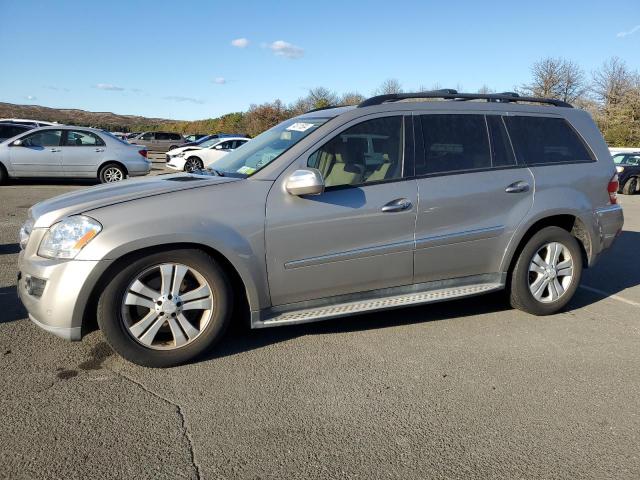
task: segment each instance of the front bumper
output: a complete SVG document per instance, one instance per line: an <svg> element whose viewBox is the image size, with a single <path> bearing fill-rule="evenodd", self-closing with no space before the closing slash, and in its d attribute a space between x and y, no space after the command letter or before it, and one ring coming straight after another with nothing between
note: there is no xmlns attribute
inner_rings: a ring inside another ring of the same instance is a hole
<svg viewBox="0 0 640 480"><path fill-rule="evenodd" d="M40 242L43 229L34 229L26 249L19 254L17 292L32 321L41 328L67 340L80 340L82 335L82 323L86 306L91 292L105 265L103 261L54 260L38 257L35 251ZM34 293L28 284L34 280L44 281L44 288Z"/></svg>
<svg viewBox="0 0 640 480"><path fill-rule="evenodd" d="M167 164L166 162L166 167L175 170L179 171L183 171L184 169L185 162L184 158L180 157L173 157Z"/></svg>

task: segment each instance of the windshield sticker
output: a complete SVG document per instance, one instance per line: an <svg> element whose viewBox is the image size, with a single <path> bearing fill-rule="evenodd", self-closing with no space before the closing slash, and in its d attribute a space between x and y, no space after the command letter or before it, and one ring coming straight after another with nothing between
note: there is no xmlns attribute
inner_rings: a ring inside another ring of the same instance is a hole
<svg viewBox="0 0 640 480"><path fill-rule="evenodd" d="M247 166L243 166L237 170L237 173L249 175L253 174L256 170L257 169Z"/></svg>
<svg viewBox="0 0 640 480"><path fill-rule="evenodd" d="M297 122L286 128L286 130L293 131L303 132L315 126L311 123L307 123Z"/></svg>

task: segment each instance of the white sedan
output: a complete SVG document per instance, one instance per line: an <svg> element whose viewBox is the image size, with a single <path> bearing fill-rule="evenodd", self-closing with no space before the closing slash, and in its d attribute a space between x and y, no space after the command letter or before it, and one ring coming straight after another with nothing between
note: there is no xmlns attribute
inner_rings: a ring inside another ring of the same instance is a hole
<svg viewBox="0 0 640 480"><path fill-rule="evenodd" d="M209 144L205 141L200 148L188 147L173 150L181 150L172 155L167 155L167 162L166 166L170 169L191 172L209 167L217 160L249 141L249 138L241 137L225 137L216 139Z"/></svg>

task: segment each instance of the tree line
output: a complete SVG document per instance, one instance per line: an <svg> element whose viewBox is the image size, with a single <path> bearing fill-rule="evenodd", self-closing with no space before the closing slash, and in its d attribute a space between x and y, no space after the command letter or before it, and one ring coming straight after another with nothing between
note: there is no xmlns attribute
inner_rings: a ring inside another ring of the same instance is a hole
<svg viewBox="0 0 640 480"><path fill-rule="evenodd" d="M535 62L531 68L529 83L514 86L514 91L522 95L560 99L586 110L592 115L610 146L640 146L640 74L619 58L613 57L607 60L597 69L588 73L575 62L565 58L548 57ZM288 105L279 100L251 106L246 112L236 112L204 120L171 122L155 125L141 125L134 127L140 130L167 130L182 133L241 133L252 137L287 119L313 109L337 105L356 105L364 100L365 96L356 91L340 94L323 87L309 89L307 95ZM398 79L387 79L371 95L401 93L405 90ZM412 91L425 91L442 88L437 83L429 87L422 85ZM483 85L477 93L491 93L495 91L489 86ZM457 90L463 90L458 84Z"/></svg>

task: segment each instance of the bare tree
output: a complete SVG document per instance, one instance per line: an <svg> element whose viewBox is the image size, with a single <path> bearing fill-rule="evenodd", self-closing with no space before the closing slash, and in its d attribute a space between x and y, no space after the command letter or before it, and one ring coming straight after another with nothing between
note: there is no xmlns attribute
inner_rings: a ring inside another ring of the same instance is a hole
<svg viewBox="0 0 640 480"><path fill-rule="evenodd" d="M478 89L477 93L480 94L487 94L494 93L494 90L489 87L488 85L484 84Z"/></svg>
<svg viewBox="0 0 640 480"><path fill-rule="evenodd" d="M614 105L620 102L628 91L631 89L634 82L634 73L629 70L625 62L617 57L613 57L604 62L602 66L592 74L592 83L591 90L599 101L606 106Z"/></svg>
<svg viewBox="0 0 640 480"><path fill-rule="evenodd" d="M323 108L338 104L338 97L336 93L327 89L323 87L317 87L309 90L307 98L308 103L311 108Z"/></svg>
<svg viewBox="0 0 640 480"><path fill-rule="evenodd" d="M374 91L374 95L395 94L404 92L400 83L397 79L390 78L386 80Z"/></svg>
<svg viewBox="0 0 640 480"><path fill-rule="evenodd" d="M340 105L357 105L366 99L364 96L357 92L347 92L342 95L340 99Z"/></svg>
<svg viewBox="0 0 640 480"><path fill-rule="evenodd" d="M575 63L567 59L547 57L535 63L531 70L533 79L530 84L522 86L521 90L524 94L538 97L555 98L570 102L574 102L585 94L586 90L585 78L583 70Z"/></svg>

